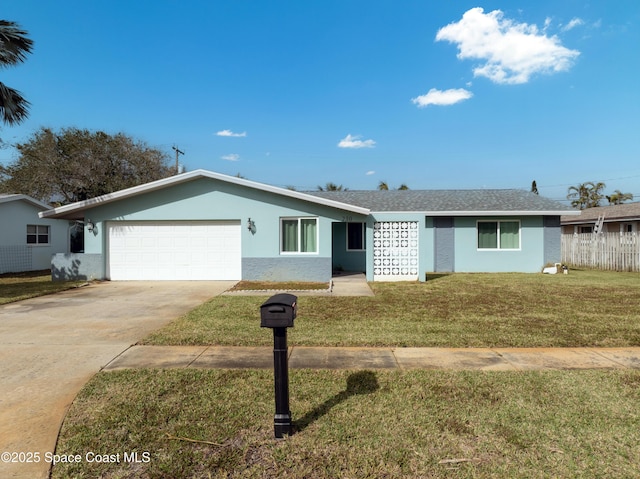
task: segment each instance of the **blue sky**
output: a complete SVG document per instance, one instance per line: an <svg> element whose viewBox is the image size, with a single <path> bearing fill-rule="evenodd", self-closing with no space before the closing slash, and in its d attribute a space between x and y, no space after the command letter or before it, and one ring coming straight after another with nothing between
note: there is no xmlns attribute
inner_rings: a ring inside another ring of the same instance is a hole
<svg viewBox="0 0 640 479"><path fill-rule="evenodd" d="M113 0L48 2L23 0L3 3L1 18L18 22L36 43L25 64L0 71L4 83L19 90L32 104L29 120L17 127L2 126L0 136L7 142L25 141L38 127L75 127L126 133L172 155L174 145L186 153L179 158L188 170L202 168L276 185L310 190L331 181L352 189L375 189L381 180L395 188L405 182L411 189L470 188L528 188L535 179L542 195L563 200L568 186L587 181L606 181L608 192L619 189L640 198L640 2L633 0L452 1L217 1ZM0 150L0 161L6 164L17 157L13 149Z"/></svg>

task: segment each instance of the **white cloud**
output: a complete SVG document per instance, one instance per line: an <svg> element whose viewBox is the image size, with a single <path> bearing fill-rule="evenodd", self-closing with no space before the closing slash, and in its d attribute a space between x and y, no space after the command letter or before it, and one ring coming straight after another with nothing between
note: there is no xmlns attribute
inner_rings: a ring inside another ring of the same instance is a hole
<svg viewBox="0 0 640 479"><path fill-rule="evenodd" d="M425 94L412 99L412 102L421 108L430 105L451 105L468 99L472 97L473 93L464 89L457 89L439 90L432 88Z"/></svg>
<svg viewBox="0 0 640 479"><path fill-rule="evenodd" d="M239 155L234 153L235 154L229 154L221 156L221 159L228 161L237 161L241 158L240 157Z"/></svg>
<svg viewBox="0 0 640 479"><path fill-rule="evenodd" d="M581 19L576 17L571 20L568 24L562 27L562 31L565 32L570 30L576 27L584 24L584 21Z"/></svg>
<svg viewBox="0 0 640 479"><path fill-rule="evenodd" d="M376 172L373 170L369 170L371 171L367 171L365 174L366 176L370 176L375 174Z"/></svg>
<svg viewBox="0 0 640 479"><path fill-rule="evenodd" d="M532 75L538 73L550 73L568 70L580 52L562 46L558 37L541 34L536 26L517 22L503 17L503 11L497 10L485 14L482 8L478 7L466 11L459 22L452 23L440 29L436 35L436 41L448 41L457 45L459 50L458 58L462 60L467 59L480 60L485 63L473 69L474 76L483 76L498 84L519 84L528 82Z"/></svg>
<svg viewBox="0 0 640 479"><path fill-rule="evenodd" d="M353 136L349 133L346 137L339 141L337 146L341 148L356 148L354 149L363 148L373 148L377 142L371 139L365 140L361 140L359 136Z"/></svg>
<svg viewBox="0 0 640 479"><path fill-rule="evenodd" d="M248 133L244 132L240 133L235 133L228 129L223 130L219 131L215 134L218 136L229 137L246 137Z"/></svg>

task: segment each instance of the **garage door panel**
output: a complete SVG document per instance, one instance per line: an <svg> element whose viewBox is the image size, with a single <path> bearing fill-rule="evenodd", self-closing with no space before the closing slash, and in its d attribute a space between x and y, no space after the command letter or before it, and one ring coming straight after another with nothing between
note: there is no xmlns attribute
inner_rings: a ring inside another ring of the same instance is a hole
<svg viewBox="0 0 640 479"><path fill-rule="evenodd" d="M125 222L108 224L108 262L110 279L115 280L233 280L241 278L241 236L240 221L227 221L193 222Z"/></svg>

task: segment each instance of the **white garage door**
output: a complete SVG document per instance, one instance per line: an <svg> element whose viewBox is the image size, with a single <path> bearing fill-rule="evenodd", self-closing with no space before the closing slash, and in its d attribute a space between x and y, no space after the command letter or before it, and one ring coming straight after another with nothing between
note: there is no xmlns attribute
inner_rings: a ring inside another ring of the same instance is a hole
<svg viewBox="0 0 640 479"><path fill-rule="evenodd" d="M186 221L174 222L108 222L108 252L109 278L114 280L241 280L241 238L240 221L214 221L210 222Z"/></svg>

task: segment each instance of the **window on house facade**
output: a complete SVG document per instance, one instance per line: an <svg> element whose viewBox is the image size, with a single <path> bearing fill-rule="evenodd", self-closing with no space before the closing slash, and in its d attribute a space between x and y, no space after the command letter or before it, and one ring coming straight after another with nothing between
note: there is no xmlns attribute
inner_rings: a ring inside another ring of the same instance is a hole
<svg viewBox="0 0 640 479"><path fill-rule="evenodd" d="M477 224L478 249L486 249L509 250L520 249L520 221L479 221Z"/></svg>
<svg viewBox="0 0 640 479"><path fill-rule="evenodd" d="M361 251L365 249L365 223L353 223L349 222L351 223L347 223L347 251Z"/></svg>
<svg viewBox="0 0 640 479"><path fill-rule="evenodd" d="M48 245L50 242L50 227L47 225L27 225L27 244L44 244Z"/></svg>
<svg viewBox="0 0 640 479"><path fill-rule="evenodd" d="M635 245L637 240L636 235L636 224L632 223L621 223L620 228L621 243L625 245Z"/></svg>
<svg viewBox="0 0 640 479"><path fill-rule="evenodd" d="M318 253L318 222L317 218L283 218L281 221L281 253Z"/></svg>

